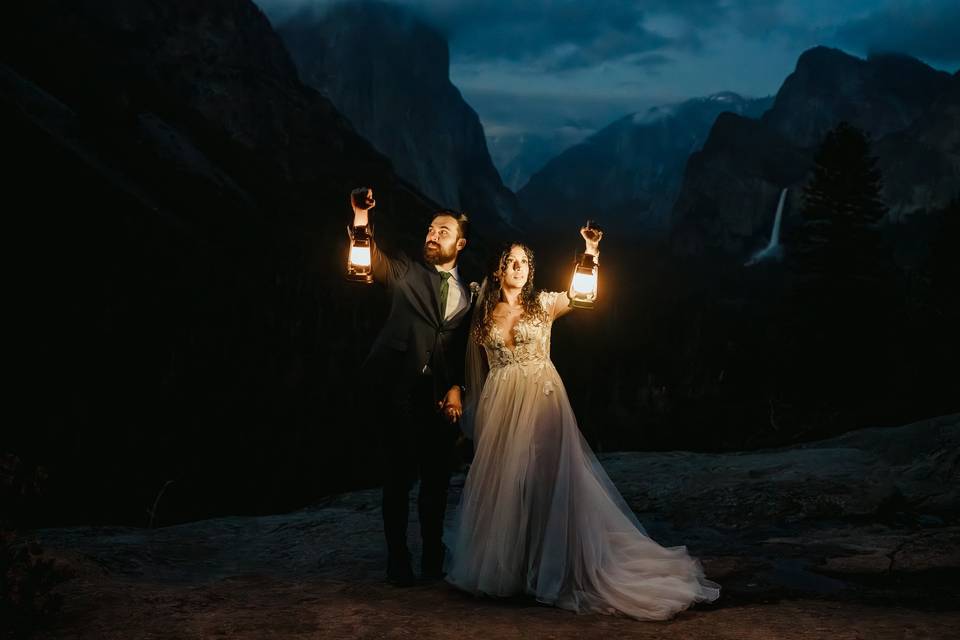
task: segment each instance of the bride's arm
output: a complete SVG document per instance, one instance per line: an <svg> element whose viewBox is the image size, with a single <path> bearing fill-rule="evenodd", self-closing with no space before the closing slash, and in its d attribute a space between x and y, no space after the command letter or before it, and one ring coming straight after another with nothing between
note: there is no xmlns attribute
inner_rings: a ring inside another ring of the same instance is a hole
<svg viewBox="0 0 960 640"><path fill-rule="evenodd" d="M585 243L584 253L594 256L594 260L598 260L599 254L599 243L602 237L602 231L593 228L583 227L580 230L580 234ZM562 292L554 296L553 306L551 310L551 315L553 319L559 318L573 309L570 304L571 300L569 296L569 292Z"/></svg>

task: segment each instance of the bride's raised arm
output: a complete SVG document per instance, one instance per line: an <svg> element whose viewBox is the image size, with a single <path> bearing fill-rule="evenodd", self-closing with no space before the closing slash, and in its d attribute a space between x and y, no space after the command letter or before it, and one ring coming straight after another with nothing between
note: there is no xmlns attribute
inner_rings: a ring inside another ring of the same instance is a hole
<svg viewBox="0 0 960 640"><path fill-rule="evenodd" d="M603 234L601 230L590 226L585 226L580 228L580 234L585 243L584 253L594 256L596 261L599 256L599 243L602 238ZM573 309L570 303L569 291L554 296L553 305L550 311L553 319L559 318Z"/></svg>

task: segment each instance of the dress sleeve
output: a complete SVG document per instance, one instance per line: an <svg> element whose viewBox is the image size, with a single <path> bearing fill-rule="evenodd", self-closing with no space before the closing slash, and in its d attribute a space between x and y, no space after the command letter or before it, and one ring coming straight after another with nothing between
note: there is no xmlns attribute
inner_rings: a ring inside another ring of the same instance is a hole
<svg viewBox="0 0 960 640"><path fill-rule="evenodd" d="M557 308L559 303L562 307L566 307L569 302L564 292L541 291L539 295L539 300L541 305L547 313L551 320L555 319L561 310Z"/></svg>

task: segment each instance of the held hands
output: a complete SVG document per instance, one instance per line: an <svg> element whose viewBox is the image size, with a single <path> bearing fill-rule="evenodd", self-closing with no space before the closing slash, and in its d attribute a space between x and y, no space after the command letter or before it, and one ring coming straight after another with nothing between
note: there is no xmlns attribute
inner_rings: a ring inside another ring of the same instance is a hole
<svg viewBox="0 0 960 640"><path fill-rule="evenodd" d="M353 190L350 195L350 199L354 214L354 226L366 226L368 223L368 218L369 210L373 208L376 204L372 189L368 187L361 187Z"/></svg>
<svg viewBox="0 0 960 640"><path fill-rule="evenodd" d="M588 222L587 226L581 227L580 233L585 242L585 253L597 256L599 255L599 243L602 238L603 232L599 228Z"/></svg>
<svg viewBox="0 0 960 640"><path fill-rule="evenodd" d="M462 405L461 390L459 386L453 386L446 394L444 398L437 403L438 410L446 421L453 424L459 421L463 410Z"/></svg>

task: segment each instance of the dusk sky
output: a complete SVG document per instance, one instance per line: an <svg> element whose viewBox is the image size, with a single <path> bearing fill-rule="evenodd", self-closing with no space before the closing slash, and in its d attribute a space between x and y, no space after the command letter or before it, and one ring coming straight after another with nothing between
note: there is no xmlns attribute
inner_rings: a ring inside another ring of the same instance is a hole
<svg viewBox="0 0 960 640"><path fill-rule="evenodd" d="M621 116L653 106L726 90L757 97L774 94L803 51L819 44L840 48L855 55L893 51L911 54L942 70L955 71L960 64L960 2L953 0L557 0L391 0L395 4L406 6L448 35L451 55L451 79L479 114L489 138L530 133L579 139ZM327 6L336 0L257 0L276 22L304 4Z"/></svg>

